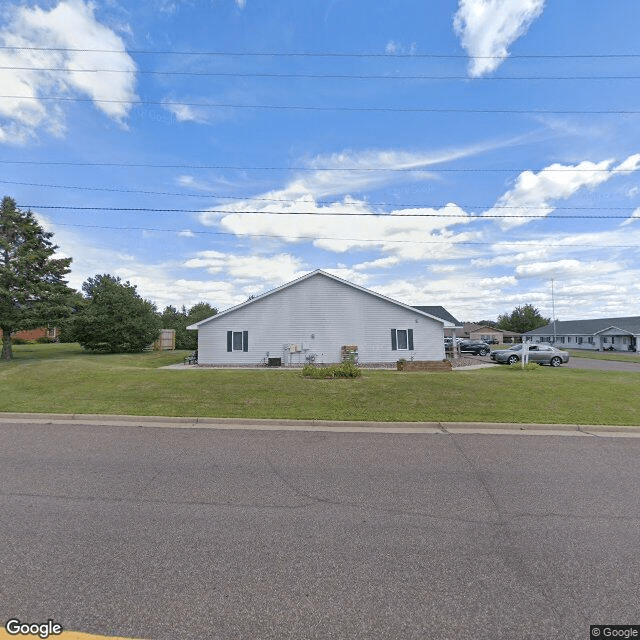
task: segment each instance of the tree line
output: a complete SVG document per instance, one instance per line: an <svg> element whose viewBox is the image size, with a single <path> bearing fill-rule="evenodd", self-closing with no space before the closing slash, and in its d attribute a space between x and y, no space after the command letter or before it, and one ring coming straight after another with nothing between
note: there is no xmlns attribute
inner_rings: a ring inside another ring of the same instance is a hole
<svg viewBox="0 0 640 640"><path fill-rule="evenodd" d="M82 286L82 293L68 287L65 277L70 271L71 258L56 258L55 253L58 248L52 241L53 234L43 230L31 211L21 211L11 197L4 197L0 209L0 326L2 330L2 359L12 359L12 334L19 330L57 326L61 329L60 340L68 342L78 342L87 350L112 353L139 352L154 342L163 328L176 330L176 349L196 349L198 336L185 328L217 313L217 309L202 301L189 309L168 306L159 314L154 304L142 298L134 285L109 274L99 274L86 280ZM498 323L482 323L521 333L546 325L551 320L542 317L537 309L528 304L498 317Z"/></svg>
<svg viewBox="0 0 640 640"><path fill-rule="evenodd" d="M12 359L12 334L17 331L45 326L59 326L61 341L80 343L87 350L109 353L141 352L159 337L161 329L176 329L176 349L195 349L197 345L196 332L187 331L186 327L217 313L217 309L205 302L200 302L187 310L183 305L181 311L170 305L160 314L154 304L140 297L135 285L109 274L99 274L86 280L82 286L82 292L78 292L69 287L65 278L69 274L72 258L55 258L57 247L52 241L53 234L43 230L31 211L21 211L12 198L4 197L0 206L0 325L2 332L2 359Z"/></svg>
<svg viewBox="0 0 640 640"><path fill-rule="evenodd" d="M515 307L512 312L499 315L497 321L489 320L481 320L474 323L483 326L490 327L496 329L510 331L518 333L524 333L547 325L551 323L551 319L543 317L539 310L531 304L524 305Z"/></svg>

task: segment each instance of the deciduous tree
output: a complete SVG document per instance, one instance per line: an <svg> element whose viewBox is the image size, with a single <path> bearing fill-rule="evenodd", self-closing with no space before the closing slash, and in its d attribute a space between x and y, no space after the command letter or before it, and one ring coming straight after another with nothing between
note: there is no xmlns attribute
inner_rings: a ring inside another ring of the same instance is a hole
<svg viewBox="0 0 640 640"><path fill-rule="evenodd" d="M199 302L188 311L184 305L180 311L172 306L167 306L161 315L162 327L176 330L176 349L195 350L197 346L197 333L186 329L187 326L217 314L217 309L205 302Z"/></svg>
<svg viewBox="0 0 640 640"><path fill-rule="evenodd" d="M143 299L137 292L136 286L108 274L102 274L86 280L82 287L88 303L82 307L74 318L73 325L73 333L76 340L87 350L112 353L140 352L158 338L161 328L161 321L153 303Z"/></svg>
<svg viewBox="0 0 640 640"><path fill-rule="evenodd" d="M498 321L497 325L499 329L523 333L527 332L546 325L550 323L550 319L542 316L537 308L530 304L526 304L523 306L518 306L509 314L503 314L498 316Z"/></svg>

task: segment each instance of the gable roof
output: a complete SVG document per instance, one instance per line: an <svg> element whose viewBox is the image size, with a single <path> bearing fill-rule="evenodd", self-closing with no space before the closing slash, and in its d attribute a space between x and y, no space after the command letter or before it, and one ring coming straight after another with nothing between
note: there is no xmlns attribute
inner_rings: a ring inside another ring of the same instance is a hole
<svg viewBox="0 0 640 640"><path fill-rule="evenodd" d="M428 314L444 320L455 325L455 328L461 328L461 323L450 314L444 307L440 306L414 306L413 308Z"/></svg>
<svg viewBox="0 0 640 640"><path fill-rule="evenodd" d="M626 332L637 335L640 335L640 316L633 317L611 318L565 321L555 321L555 330L556 334L567 335L594 335L598 333L614 327L620 329L622 333ZM531 336L542 335L548 335L554 331L554 322L543 327L527 332L523 335Z"/></svg>
<svg viewBox="0 0 640 640"><path fill-rule="evenodd" d="M299 278L242 303L238 305L231 307L215 315L188 326L187 329L191 330L195 330L204 324L217 319L237 310L273 295L313 277L325 277L352 288L405 309L437 321L442 323L446 327L452 327L453 325L450 321L408 305L407 305L388 297L345 280L319 269L318 269Z"/></svg>

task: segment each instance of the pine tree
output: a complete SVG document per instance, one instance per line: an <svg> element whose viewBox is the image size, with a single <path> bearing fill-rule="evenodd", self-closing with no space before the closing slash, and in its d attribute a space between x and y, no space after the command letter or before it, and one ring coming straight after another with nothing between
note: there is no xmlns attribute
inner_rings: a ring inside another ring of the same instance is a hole
<svg viewBox="0 0 640 640"><path fill-rule="evenodd" d="M53 234L43 230L31 211L24 212L17 208L15 200L4 196L0 210L0 326L2 330L2 360L12 359L12 345L11 334L16 331L52 325L69 314L69 297L73 294L64 277L70 270L71 258L53 258L58 247L51 242Z"/></svg>

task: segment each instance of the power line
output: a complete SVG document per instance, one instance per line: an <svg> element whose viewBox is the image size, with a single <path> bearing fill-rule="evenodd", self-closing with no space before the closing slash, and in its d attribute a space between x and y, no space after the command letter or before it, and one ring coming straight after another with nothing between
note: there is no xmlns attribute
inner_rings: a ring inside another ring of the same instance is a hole
<svg viewBox="0 0 640 640"><path fill-rule="evenodd" d="M640 76L635 75L559 76L488 76L471 77L466 75L434 75L414 74L410 75L332 74L243 72L195 71L170 71L127 69L79 69L39 67L0 66L0 70L61 72L70 73L117 73L151 75L223 77L240 77L302 79L351 79L374 80L447 80L480 81L544 81L627 80L639 80Z"/></svg>
<svg viewBox="0 0 640 640"><path fill-rule="evenodd" d="M0 158L0 164L34 165L43 166L88 166L134 168L202 169L209 170L267 171L336 172L417 172L431 171L456 173L461 172L481 173L488 172L551 172L555 173L584 172L590 173L607 172L626 174L637 171L639 167L627 168L623 169L566 167L559 168L547 167L538 168L526 167L522 168L514 167L495 168L479 167L457 168L429 168L429 166L411 167L365 167L361 166L341 167L265 166L207 164L173 164L110 162L93 162L18 160Z"/></svg>
<svg viewBox="0 0 640 640"><path fill-rule="evenodd" d="M583 110L575 109L513 109L499 108L495 109L481 108L443 107L360 107L338 106L296 105L239 104L200 102L160 101L133 99L128 100L55 96L41 96L0 95L0 99L13 99L42 101L77 102L87 102L105 104L148 105L212 108L235 109L282 110L315 111L322 112L334 111L347 112L383 112L406 113L441 113L510 114L533 115L539 114L562 115L634 115L639 114L640 110L624 109Z"/></svg>
<svg viewBox="0 0 640 640"><path fill-rule="evenodd" d="M464 213L405 213L394 215L384 212L357 212L293 211L235 210L209 208L203 209L167 208L79 206L41 205L20 205L28 209L37 209L80 211L139 212L150 213L196 213L200 214L217 213L228 215L268 215L328 217L356 216L377 217L396 221L402 218L458 218L479 220L495 218L566 219L627 219L629 215L567 215L541 214L537 215L525 214L506 214L476 215ZM538 209L548 208L541 205ZM517 210L522 207L512 207ZM534 209L537 207L528 207Z"/></svg>
<svg viewBox="0 0 640 640"><path fill-rule="evenodd" d="M196 235L209 235L230 236L246 238L268 238L282 240L332 240L354 242L365 242L379 244L395 243L400 244L444 244L467 245L495 245L501 243L494 241L458 241L453 238L442 240L403 240L333 237L309 236L286 236L271 234L243 233L212 231L197 231L182 229L172 229L152 227L126 227L78 224L57 223L55 226L123 231L138 231L180 233L188 233ZM602 249L604 245L598 244L545 244L544 247L573 248L591 248ZM525 242L514 238L509 238L510 245L540 247L540 241ZM639 250L638 245L606 245L606 248L625 248Z"/></svg>
<svg viewBox="0 0 640 640"><path fill-rule="evenodd" d="M121 193L135 193L147 195L207 198L222 200L233 200L284 203L292 204L304 202L309 202L301 199L281 198L272 198L253 196L242 196L211 194L202 194L178 192L163 192L143 190L71 185L64 185L41 183L36 183L0 180L0 184L6 184L75 190L99 191ZM519 205L477 205L457 203L439 203L435 204L415 203L397 203L364 201L368 206L381 206L411 208L422 208L441 209L451 204L466 209L504 209L535 210L547 207L541 205L537 206ZM557 210L610 210L633 211L639 207L605 206L599 207L575 205L571 206L553 206ZM313 202L320 205L335 204L335 201L319 199Z"/></svg>
<svg viewBox="0 0 640 640"><path fill-rule="evenodd" d="M306 57L365 58L385 58L390 59L399 58L422 59L467 59L471 57L479 59L505 59L504 55L478 55L434 53L410 53L346 52L328 51L324 52L302 51L273 51L269 52L243 51L207 51L120 49L101 49L2 45L0 50L97 53L173 55L226 57ZM510 54L508 59L631 59L640 57L640 53L618 53L596 54Z"/></svg>

